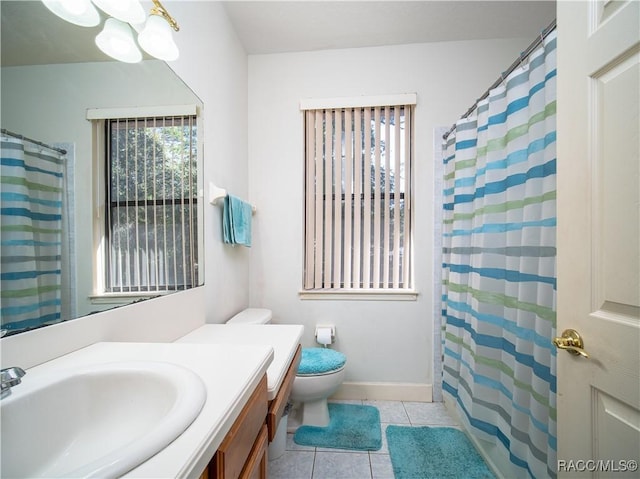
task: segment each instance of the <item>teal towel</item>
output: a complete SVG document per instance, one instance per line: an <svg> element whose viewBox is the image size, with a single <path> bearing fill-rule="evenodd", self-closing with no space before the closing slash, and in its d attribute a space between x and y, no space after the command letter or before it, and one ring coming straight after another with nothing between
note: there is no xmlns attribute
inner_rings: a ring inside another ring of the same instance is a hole
<svg viewBox="0 0 640 479"><path fill-rule="evenodd" d="M231 195L227 195L224 200L223 217L223 231L224 243L231 244L238 244L251 247L251 232L252 206L248 203L243 201L238 198Z"/></svg>

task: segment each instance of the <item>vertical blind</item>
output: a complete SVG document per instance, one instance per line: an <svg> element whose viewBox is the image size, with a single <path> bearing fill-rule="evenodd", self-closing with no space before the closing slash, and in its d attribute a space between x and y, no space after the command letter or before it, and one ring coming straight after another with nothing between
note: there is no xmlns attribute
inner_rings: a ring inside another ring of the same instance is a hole
<svg viewBox="0 0 640 479"><path fill-rule="evenodd" d="M305 182L305 260L304 289L410 289L410 262L412 122L412 105L311 109L305 112L306 177Z"/></svg>
<svg viewBox="0 0 640 479"><path fill-rule="evenodd" d="M107 201L106 228L108 244L107 252L106 289L110 292L161 291L191 288L197 284L197 165L196 116L185 116L150 118L112 119L106 121L107 149Z"/></svg>

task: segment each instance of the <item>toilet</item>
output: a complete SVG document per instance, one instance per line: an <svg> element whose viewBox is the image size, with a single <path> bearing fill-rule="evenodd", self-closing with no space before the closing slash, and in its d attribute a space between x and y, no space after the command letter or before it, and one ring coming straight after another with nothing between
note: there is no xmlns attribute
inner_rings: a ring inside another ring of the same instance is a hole
<svg viewBox="0 0 640 479"><path fill-rule="evenodd" d="M298 406L299 425L328 426L330 419L328 409L327 399L337 390L344 380L346 356L338 351L324 347L316 347L312 348L303 348L300 362L290 395L290 400ZM270 324L272 317L272 310L261 308L248 308L237 314L227 321L227 324Z"/></svg>
<svg viewBox="0 0 640 479"><path fill-rule="evenodd" d="M338 351L324 347L303 348L299 368L293 383L290 398L294 403L299 402L298 412L300 425L304 425L326 427L330 421L327 400L338 388L342 383L344 379L346 360L346 356Z"/></svg>

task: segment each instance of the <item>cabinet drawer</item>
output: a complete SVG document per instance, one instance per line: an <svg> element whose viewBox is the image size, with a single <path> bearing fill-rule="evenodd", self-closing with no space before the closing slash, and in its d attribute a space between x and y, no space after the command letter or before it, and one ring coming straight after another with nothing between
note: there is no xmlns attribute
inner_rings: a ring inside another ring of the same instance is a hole
<svg viewBox="0 0 640 479"><path fill-rule="evenodd" d="M267 416L267 422L269 435L268 438L270 443L274 439L279 422L287 403L290 393L297 371L301 355L301 346L298 345L296 352L287 372L280 388L276 396L269 404L269 412Z"/></svg>
<svg viewBox="0 0 640 479"><path fill-rule="evenodd" d="M267 477L267 457L268 435L268 429L266 425L263 425L249 457L247 461L244 469L241 474L240 479L263 479Z"/></svg>
<svg viewBox="0 0 640 479"><path fill-rule="evenodd" d="M264 423L267 412L268 397L267 390L267 380L265 375L253 393L223 441L210 464L214 468L209 470L210 476L217 478L235 478L239 477L252 450L257 437Z"/></svg>

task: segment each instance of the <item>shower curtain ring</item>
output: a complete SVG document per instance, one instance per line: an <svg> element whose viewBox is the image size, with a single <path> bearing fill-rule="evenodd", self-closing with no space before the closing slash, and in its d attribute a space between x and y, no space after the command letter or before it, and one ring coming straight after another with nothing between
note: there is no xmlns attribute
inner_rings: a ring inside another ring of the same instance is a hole
<svg viewBox="0 0 640 479"><path fill-rule="evenodd" d="M520 63L519 65L522 69L525 58L525 53L523 50L520 55Z"/></svg>

